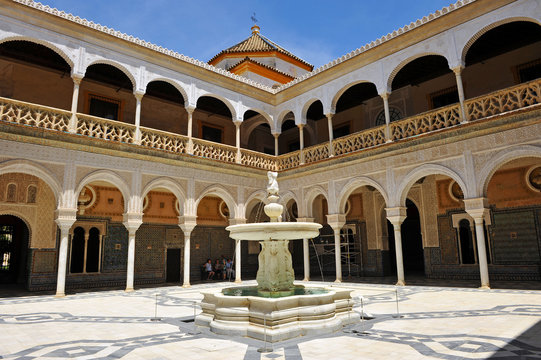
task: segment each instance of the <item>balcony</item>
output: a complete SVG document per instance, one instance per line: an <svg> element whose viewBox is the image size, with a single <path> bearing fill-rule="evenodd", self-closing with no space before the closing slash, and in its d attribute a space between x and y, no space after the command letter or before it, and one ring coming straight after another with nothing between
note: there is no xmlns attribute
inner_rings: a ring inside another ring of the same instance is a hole
<svg viewBox="0 0 541 360"><path fill-rule="evenodd" d="M0 97L0 121L5 124L38 128L44 131L60 133L70 136L79 136L178 155L189 156L245 166L256 169L280 171L296 168L302 164L310 164L365 151L387 144L462 126L460 115L460 104L455 104L413 116L391 123L388 130L385 125L365 130L332 141L333 156L331 158L328 143L312 146L300 151L291 152L277 157L241 148L239 159L236 147L193 138L191 148L187 136L141 127L141 144L135 142L135 125L100 118L80 113L77 114L76 124L69 124L72 114L68 111ZM497 91L464 101L467 120L473 122L490 117L523 109L538 107L541 102L541 78L533 81Z"/></svg>

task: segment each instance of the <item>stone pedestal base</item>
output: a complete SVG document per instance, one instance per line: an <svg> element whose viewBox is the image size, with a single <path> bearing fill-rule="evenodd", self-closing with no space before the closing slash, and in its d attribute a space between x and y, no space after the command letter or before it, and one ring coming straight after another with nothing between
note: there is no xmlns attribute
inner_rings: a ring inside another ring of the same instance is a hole
<svg viewBox="0 0 541 360"><path fill-rule="evenodd" d="M272 342L281 341L299 336L321 335L332 333L339 330L345 325L359 321L359 314L352 311L351 290L339 289L328 289L329 293L313 295L298 295L281 298L267 298L251 296L227 296L222 294L220 290L212 292L203 292L204 298L201 304L203 312L195 318L195 325L208 327L214 333L226 335L246 336L263 340L266 332L267 341Z"/></svg>

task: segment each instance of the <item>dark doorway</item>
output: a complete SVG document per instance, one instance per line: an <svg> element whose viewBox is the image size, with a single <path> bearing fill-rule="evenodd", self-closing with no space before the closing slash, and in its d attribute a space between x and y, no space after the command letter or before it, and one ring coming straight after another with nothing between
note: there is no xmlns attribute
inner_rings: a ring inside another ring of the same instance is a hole
<svg viewBox="0 0 541 360"><path fill-rule="evenodd" d="M0 216L0 283L12 283L23 284L26 279L26 268L29 231L25 223L20 219L14 216L6 215Z"/></svg>
<svg viewBox="0 0 541 360"><path fill-rule="evenodd" d="M167 248L167 258L166 265L167 263L166 276L166 282L180 282L181 254L181 249Z"/></svg>
<svg viewBox="0 0 541 360"><path fill-rule="evenodd" d="M404 269L405 272L409 271L411 273L420 273L424 274L424 253L422 243L422 239L420 221L420 215L418 210L414 203L408 199L406 200L407 216L401 227L402 241L402 246Z"/></svg>

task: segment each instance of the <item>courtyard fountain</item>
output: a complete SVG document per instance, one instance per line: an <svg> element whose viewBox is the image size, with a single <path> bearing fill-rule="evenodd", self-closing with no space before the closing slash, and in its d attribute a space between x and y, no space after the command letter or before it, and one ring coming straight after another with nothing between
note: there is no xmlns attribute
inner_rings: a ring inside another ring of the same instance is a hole
<svg viewBox="0 0 541 360"><path fill-rule="evenodd" d="M291 256L288 246L290 240L312 238L319 234L320 224L308 222L280 222L283 207L279 202L279 190L275 172L268 172L267 203L264 210L271 222L234 225L226 228L230 233L230 237L237 240L260 241L261 249L258 259L257 286L249 287L233 287L220 290L203 292L204 297L201 303L202 311L195 319L195 325L208 327L213 332L218 334L244 336L275 342L303 335L318 335L331 333L341 329L344 325L357 321L359 317L352 314L351 290L321 287L306 287L294 284L294 273Z"/></svg>

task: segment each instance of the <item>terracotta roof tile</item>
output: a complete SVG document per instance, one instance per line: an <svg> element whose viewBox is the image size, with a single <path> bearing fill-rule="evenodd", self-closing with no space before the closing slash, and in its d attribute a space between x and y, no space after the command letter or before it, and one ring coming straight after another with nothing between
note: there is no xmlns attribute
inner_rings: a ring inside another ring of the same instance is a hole
<svg viewBox="0 0 541 360"><path fill-rule="evenodd" d="M257 61L247 56L246 57L228 68L227 70L230 71L234 68L242 64L242 63L249 62L253 63L257 65L265 68L282 75L292 79L296 78L295 77L285 72L279 70L275 68Z"/></svg>

